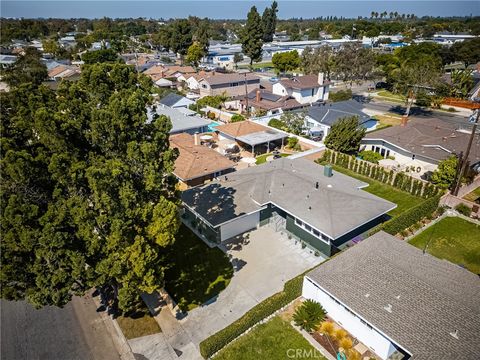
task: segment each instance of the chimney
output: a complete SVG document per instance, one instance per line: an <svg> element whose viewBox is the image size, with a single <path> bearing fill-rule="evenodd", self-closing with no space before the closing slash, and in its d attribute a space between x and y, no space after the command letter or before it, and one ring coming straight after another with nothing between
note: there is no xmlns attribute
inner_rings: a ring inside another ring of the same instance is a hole
<svg viewBox="0 0 480 360"><path fill-rule="evenodd" d="M200 145L199 135L200 134L196 133L194 135L194 145Z"/></svg>
<svg viewBox="0 0 480 360"><path fill-rule="evenodd" d="M323 85L324 81L324 74L323 72L319 72L318 77L318 83L319 85Z"/></svg>
<svg viewBox="0 0 480 360"><path fill-rule="evenodd" d="M401 126L405 127L407 124L408 120L408 116L404 115L403 115L401 119Z"/></svg>
<svg viewBox="0 0 480 360"><path fill-rule="evenodd" d="M260 102L261 98L261 94L260 90L257 90L256 93L256 102Z"/></svg>

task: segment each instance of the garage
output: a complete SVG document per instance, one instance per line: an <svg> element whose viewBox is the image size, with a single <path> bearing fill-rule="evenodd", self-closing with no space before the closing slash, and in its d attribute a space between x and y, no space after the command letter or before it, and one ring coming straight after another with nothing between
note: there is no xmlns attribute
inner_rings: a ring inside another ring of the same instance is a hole
<svg viewBox="0 0 480 360"><path fill-rule="evenodd" d="M220 229L221 237L221 241L223 241L243 233L249 230L256 228L260 221L260 211L256 211L256 212L239 217L221 225Z"/></svg>

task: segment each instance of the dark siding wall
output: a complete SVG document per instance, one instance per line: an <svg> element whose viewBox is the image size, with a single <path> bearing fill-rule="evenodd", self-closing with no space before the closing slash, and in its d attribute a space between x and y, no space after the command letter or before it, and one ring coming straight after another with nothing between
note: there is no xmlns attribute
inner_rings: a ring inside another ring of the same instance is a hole
<svg viewBox="0 0 480 360"><path fill-rule="evenodd" d="M331 246L322 241L303 229L295 225L295 219L289 215L287 215L286 229L321 252L327 256L331 256Z"/></svg>

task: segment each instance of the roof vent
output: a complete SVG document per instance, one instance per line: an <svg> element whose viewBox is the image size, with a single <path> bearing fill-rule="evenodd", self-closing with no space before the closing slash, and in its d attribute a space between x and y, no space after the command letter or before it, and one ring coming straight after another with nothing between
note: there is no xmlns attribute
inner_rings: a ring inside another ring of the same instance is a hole
<svg viewBox="0 0 480 360"><path fill-rule="evenodd" d="M312 209L310 205L308 208L309 211Z"/></svg>
<svg viewBox="0 0 480 360"><path fill-rule="evenodd" d="M390 304L386 304L388 305L383 308L387 311L387 312L392 313L392 305Z"/></svg>
<svg viewBox="0 0 480 360"><path fill-rule="evenodd" d="M458 334L458 330L456 330L453 332L448 333L453 337L458 340L459 339Z"/></svg>
<svg viewBox="0 0 480 360"><path fill-rule="evenodd" d="M397 295L396 298L398 301L400 299L400 295Z"/></svg>
<svg viewBox="0 0 480 360"><path fill-rule="evenodd" d="M306 197L306 199L309 199L309 194L307 194Z"/></svg>
<svg viewBox="0 0 480 360"><path fill-rule="evenodd" d="M315 189L318 189L319 188L319 184L318 180L315 184Z"/></svg>
<svg viewBox="0 0 480 360"><path fill-rule="evenodd" d="M332 185L330 184L327 185L328 188L332 188Z"/></svg>
<svg viewBox="0 0 480 360"><path fill-rule="evenodd" d="M228 181L228 177L226 175L225 177L225 181Z"/></svg>
<svg viewBox="0 0 480 360"><path fill-rule="evenodd" d="M368 293L366 293L365 296L367 298L371 295Z"/></svg>

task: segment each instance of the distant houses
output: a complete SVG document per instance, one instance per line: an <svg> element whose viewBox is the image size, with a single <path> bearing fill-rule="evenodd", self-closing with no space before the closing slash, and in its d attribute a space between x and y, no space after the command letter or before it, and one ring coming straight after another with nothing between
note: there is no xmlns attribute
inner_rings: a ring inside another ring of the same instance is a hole
<svg viewBox="0 0 480 360"><path fill-rule="evenodd" d="M205 77L199 81L199 91L201 97L210 96L221 95L225 93L229 96L237 96L260 88L260 78L252 73L247 73L243 74L237 73L231 73L225 74L212 72L210 75Z"/></svg>
<svg viewBox="0 0 480 360"><path fill-rule="evenodd" d="M319 101L324 101L328 100L330 81L326 80L323 73L319 73L318 75L306 75L293 77L292 79L283 79L274 84L272 90L273 94L284 96L288 95L294 98L301 104L307 104Z"/></svg>

